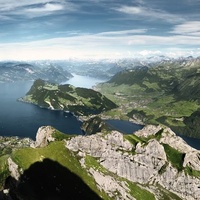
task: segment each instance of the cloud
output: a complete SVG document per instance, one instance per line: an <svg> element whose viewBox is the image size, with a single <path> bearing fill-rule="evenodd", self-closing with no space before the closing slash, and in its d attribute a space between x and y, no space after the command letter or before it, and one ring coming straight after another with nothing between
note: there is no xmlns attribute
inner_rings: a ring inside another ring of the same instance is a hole
<svg viewBox="0 0 200 200"><path fill-rule="evenodd" d="M170 33L182 35L200 36L200 21L188 21L190 22L186 22L182 24L176 25L173 30L173 31L170 32Z"/></svg>
<svg viewBox="0 0 200 200"><path fill-rule="evenodd" d="M0 0L0 11L12 11L17 9L20 8L28 6L31 6L39 4L43 4L48 3L53 1L45 0L28 0L30 1L24 0L17 1L13 0L5 0L7 1Z"/></svg>
<svg viewBox="0 0 200 200"><path fill-rule="evenodd" d="M147 18L149 20L156 20L160 19L164 21L166 21L172 23L176 22L180 22L184 20L183 18L177 15L169 13L159 9L154 9L149 7L141 6L128 6L124 5L116 8L113 8L117 11L125 14L138 16Z"/></svg>
<svg viewBox="0 0 200 200"><path fill-rule="evenodd" d="M136 14L142 14L143 13L145 9L140 7L128 6L123 6L121 7L116 9L116 10L124 13L133 15Z"/></svg>
<svg viewBox="0 0 200 200"><path fill-rule="evenodd" d="M158 55L162 54L162 52L158 50L152 51L154 50L143 50L138 53L139 54L146 57L147 56L152 55L150 56L154 55Z"/></svg>
<svg viewBox="0 0 200 200"><path fill-rule="evenodd" d="M57 59L65 59L71 57L81 57L79 58L88 57L101 57L103 58L114 57L117 55L122 55L120 56L125 57L130 54L126 52L140 52L139 56L143 55L146 56L150 54L157 54L165 49L171 49L175 46L184 49L188 48L192 45L194 49L199 48L200 42L199 38L194 36L188 35L182 35L160 36L140 34L136 33L139 32L144 33L142 32L146 30L138 29L134 30L129 30L110 32L102 32L95 34L89 34L71 35L68 37L62 37L36 41L32 42L12 43L4 43L0 44L0 59ZM169 52L175 52L174 50Z"/></svg>
<svg viewBox="0 0 200 200"><path fill-rule="evenodd" d="M111 31L99 33L98 35L105 36L112 36L116 35L114 36L125 35L138 34L142 34L147 32L147 29L132 29L134 30L129 30L115 31Z"/></svg>
<svg viewBox="0 0 200 200"><path fill-rule="evenodd" d="M50 12L54 11L63 10L64 8L64 6L59 4L52 4L48 3L44 5L43 6L34 8L30 8L26 9L27 12L31 12L35 13L42 12Z"/></svg>
<svg viewBox="0 0 200 200"><path fill-rule="evenodd" d="M187 4L192 5L196 5L194 6L199 5L200 5L200 0L186 0Z"/></svg>
<svg viewBox="0 0 200 200"><path fill-rule="evenodd" d="M62 11L65 12L70 12L75 11L78 9L78 5L76 5L71 2L69 2L61 0L28 0L30 1L24 0L17 1L13 0L9 0L5 1L0 0L0 11L5 20L8 19L7 16L10 19L15 19L10 17L13 16L23 16L31 18L35 17L44 16L54 13Z"/></svg>
<svg viewBox="0 0 200 200"><path fill-rule="evenodd" d="M184 48L186 49L180 48L167 48L165 49L160 51L156 50L145 50L147 49L138 52L134 52L136 53L132 56L136 56L134 57L139 58L142 56L143 60L145 58L149 59L149 57L156 57L165 56L169 58L175 58L186 57L191 56L196 57L200 56L200 49L196 48L190 49Z"/></svg>

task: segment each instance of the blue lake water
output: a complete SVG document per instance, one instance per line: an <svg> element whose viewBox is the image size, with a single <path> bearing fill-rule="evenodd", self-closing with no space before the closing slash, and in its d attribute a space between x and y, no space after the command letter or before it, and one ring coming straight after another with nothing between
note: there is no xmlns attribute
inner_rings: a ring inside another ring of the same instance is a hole
<svg viewBox="0 0 200 200"><path fill-rule="evenodd" d="M83 76L75 74L71 74L74 76L71 79L64 83L69 84L70 84L76 87L91 88L97 84L100 83L107 81L109 80L104 80L91 77L87 76Z"/></svg>
<svg viewBox="0 0 200 200"><path fill-rule="evenodd" d="M141 129L145 126L137 124L127 121L123 120L106 120L106 123L110 126L119 131L126 134L132 134L132 133Z"/></svg>
<svg viewBox="0 0 200 200"><path fill-rule="evenodd" d="M36 133L39 127L42 126L50 125L65 133L74 134L83 134L80 128L81 122L77 120L77 118L68 113L60 111L54 111L47 109L43 109L31 104L29 104L17 101L17 99L25 95L30 88L33 82L19 82L15 83L8 83L0 84L0 136L9 136L30 137L35 139Z"/></svg>
<svg viewBox="0 0 200 200"><path fill-rule="evenodd" d="M63 132L67 134L82 134L80 127L82 123L75 117L69 113L61 111L54 111L47 109L43 109L37 106L17 101L17 99L23 96L27 93L31 86L33 82L19 82L15 83L6 83L0 84L0 136L10 136L29 137L35 139L36 133L39 127L44 126L50 125ZM132 133L137 130L141 129L143 126L132 123L127 121L117 120L107 120L115 129L120 131L124 133ZM105 80L102 80L76 75L66 83L72 84L78 87L82 87L91 88L97 83L103 82ZM200 150L200 139L190 138L185 136L181 136L189 145Z"/></svg>
<svg viewBox="0 0 200 200"><path fill-rule="evenodd" d="M82 134L80 127L82 123L74 116L69 113L41 108L37 106L17 101L19 98L24 96L29 90L33 82L29 81L24 82L6 83L0 83L0 136L10 136L29 137L35 139L36 133L39 127L44 126L50 125L63 132L67 134ZM71 84L77 87L82 87L91 88L98 83L106 81L85 76L81 76L73 74L74 77L65 83Z"/></svg>
<svg viewBox="0 0 200 200"><path fill-rule="evenodd" d="M200 139L188 137L183 135L178 134L180 135L177 136L179 136L184 140L192 147L196 149L200 150Z"/></svg>
<svg viewBox="0 0 200 200"><path fill-rule="evenodd" d="M27 82L4 83L0 84L0 136L10 136L29 137L35 139L36 133L39 127L44 126L50 125L63 132L69 134L82 134L80 127L82 123L75 117L69 113L64 112L60 111L54 111L47 109L41 108L37 106L17 101L17 99L25 95L29 90L33 82ZM74 77L65 83L71 84L77 87L82 87L91 88L98 83L103 82L104 80L92 78L84 76L80 76L75 74L73 74Z"/></svg>

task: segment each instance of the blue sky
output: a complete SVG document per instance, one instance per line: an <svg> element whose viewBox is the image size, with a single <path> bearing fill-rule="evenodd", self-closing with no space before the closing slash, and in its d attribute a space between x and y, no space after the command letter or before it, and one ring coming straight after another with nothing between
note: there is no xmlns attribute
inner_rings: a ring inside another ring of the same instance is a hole
<svg viewBox="0 0 200 200"><path fill-rule="evenodd" d="M200 56L200 0L181 0L177 1L171 0L70 0L22 0L18 1L14 0L0 0L0 60L9 59L23 60L44 59L92 58L110 58L133 57L143 57L155 55L164 55L173 57L190 55L195 56Z"/></svg>

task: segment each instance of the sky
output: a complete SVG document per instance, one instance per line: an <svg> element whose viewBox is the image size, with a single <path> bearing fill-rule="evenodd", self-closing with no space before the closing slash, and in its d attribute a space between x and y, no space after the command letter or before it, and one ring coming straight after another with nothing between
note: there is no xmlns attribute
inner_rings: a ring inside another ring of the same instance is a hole
<svg viewBox="0 0 200 200"><path fill-rule="evenodd" d="M200 57L200 0L96 0L5 0L0 0L0 60L30 60L53 59L62 59L77 58L81 59L124 58L144 57L164 55L170 57L189 56Z"/></svg>

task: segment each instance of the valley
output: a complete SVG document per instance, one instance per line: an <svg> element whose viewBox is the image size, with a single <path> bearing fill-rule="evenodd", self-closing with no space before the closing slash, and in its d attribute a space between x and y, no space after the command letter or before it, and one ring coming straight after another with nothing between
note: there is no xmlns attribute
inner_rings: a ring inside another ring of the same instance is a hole
<svg viewBox="0 0 200 200"><path fill-rule="evenodd" d="M127 118L131 118L133 121L144 124L148 123L153 124L157 124L162 123L172 128L175 132L192 137L200 137L199 132L199 115L198 115L200 106L199 95L200 90L199 85L200 80L199 77L199 72L200 58L194 59L162 62L156 64L151 67L143 67L129 70L125 70L115 75L111 80L106 83L101 84L96 87L96 89L118 104L120 108L107 114L114 117Z"/></svg>
<svg viewBox="0 0 200 200"><path fill-rule="evenodd" d="M132 200L163 200L167 199L172 200L197 200L199 196L200 168L199 151L185 142L179 135L183 134L188 137L199 137L199 111L200 107L199 96L199 58L183 58L179 60L167 60L140 66L130 65L123 61L123 67L106 82L87 88L80 87L79 83L76 87L65 82L37 79L26 87L26 96L23 92L16 105L35 106L28 111L42 110L38 114L45 117L45 112L51 112L55 117L46 124L39 127L32 139L16 137L1 137L0 156L0 198L5 200L12 199L26 199L30 198L34 200L49 198L51 196L54 200L59 199L74 198L78 200L80 196L84 199L99 199L112 200L117 199ZM67 125L78 128L70 135L70 131L64 132L51 126L51 122L65 120L61 124L62 129L67 121L73 118L77 120ZM32 118L32 123L36 125L36 119ZM83 75L81 71L75 78ZM53 180L53 184L49 184Z"/></svg>
<svg viewBox="0 0 200 200"><path fill-rule="evenodd" d="M151 0L40 0L23 0L19 1L9 0L0 2L0 166L0 200L200 200L200 11L200 0L167 1Z"/></svg>

